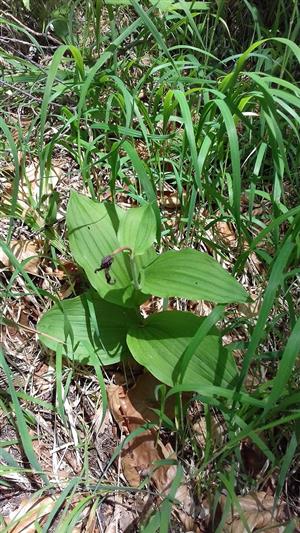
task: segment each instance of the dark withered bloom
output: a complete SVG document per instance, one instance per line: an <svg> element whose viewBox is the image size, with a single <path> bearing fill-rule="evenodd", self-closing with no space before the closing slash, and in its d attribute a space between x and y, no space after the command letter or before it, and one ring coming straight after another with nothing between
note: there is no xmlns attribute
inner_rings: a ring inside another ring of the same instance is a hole
<svg viewBox="0 0 300 533"><path fill-rule="evenodd" d="M99 271L108 269L111 267L114 257L110 255L106 256L102 259L101 264L99 268L95 269L95 273Z"/></svg>

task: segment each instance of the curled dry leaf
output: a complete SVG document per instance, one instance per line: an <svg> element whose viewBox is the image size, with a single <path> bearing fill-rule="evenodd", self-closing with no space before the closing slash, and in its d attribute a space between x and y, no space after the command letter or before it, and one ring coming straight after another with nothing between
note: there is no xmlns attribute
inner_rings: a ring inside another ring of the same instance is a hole
<svg viewBox="0 0 300 533"><path fill-rule="evenodd" d="M157 192L160 205L166 209L172 211L177 209L180 208L181 204L180 199L177 192L175 191L164 190L162 195L159 190L158 192ZM185 200L186 195L184 192L183 197Z"/></svg>
<svg viewBox="0 0 300 533"><path fill-rule="evenodd" d="M282 530L277 522L281 520L282 508L280 507L276 509L274 515L272 513L274 498L265 492L258 492L256 493L251 493L246 496L237 498L243 512L244 522L241 518L239 511L235 508L233 508L231 515L227 520L223 530L226 533L248 533L243 522L247 523L249 532L257 529L268 528L272 527L272 533L280 533ZM223 510L226 502L226 497L222 495L221 502L221 506Z"/></svg>
<svg viewBox="0 0 300 533"><path fill-rule="evenodd" d="M230 248L231 249L236 248L237 244L237 240L235 232L233 227L232 224L228 223L224 221L217 221L215 225L214 226L214 232L217 239L224 245Z"/></svg>
<svg viewBox="0 0 300 533"><path fill-rule="evenodd" d="M209 435L209 437L212 441L214 449L220 447L224 442L224 428L218 418L212 415L211 420L211 425ZM201 417L198 421L194 423L192 429L194 433L197 442L200 447L204 448L206 443L207 437L207 426L206 422L205 417Z"/></svg>
<svg viewBox="0 0 300 533"><path fill-rule="evenodd" d="M40 193L39 161L35 160L25 167L25 176L21 181L21 185L19 191L19 196L18 200L25 209L28 205L28 198L33 197L36 201ZM48 180L44 180L43 189L43 194L49 194L53 191L56 186L58 181L62 174L62 169L58 166L58 162L52 159L52 163Z"/></svg>
<svg viewBox="0 0 300 533"><path fill-rule="evenodd" d="M143 477L149 475L154 462L168 458L174 458L173 453L171 448L163 445L159 440L157 443L157 431L151 428L134 438L123 448L121 456L122 467L124 475L131 486L138 487ZM110 409L121 430L122 434L126 436L146 423L146 421L141 414L132 404L126 391L124 386L114 385L110 385L107 390ZM157 469L151 476L157 487L161 491L166 488L167 480L166 472L168 468L164 466Z"/></svg>
<svg viewBox="0 0 300 533"><path fill-rule="evenodd" d="M12 252L16 258L19 262L29 259L24 266L25 271L34 275L37 274L40 261L38 254L41 249L42 241L36 240L31 241L21 240L12 240L10 244L10 248ZM13 267L8 257L0 247L0 262L6 267L13 271Z"/></svg>
<svg viewBox="0 0 300 533"><path fill-rule="evenodd" d="M18 509L12 512L6 520L7 525L10 526L10 533L36 533L36 522L41 523L51 512L55 504L56 498L53 496L45 496L47 497L24 499L21 503Z"/></svg>
<svg viewBox="0 0 300 533"><path fill-rule="evenodd" d="M254 296L256 295L252 294L253 299L251 302L247 303L242 303L238 305L238 309L240 314L248 318L252 318L256 316L258 316L261 306L263 294L262 293L258 296Z"/></svg>
<svg viewBox="0 0 300 533"><path fill-rule="evenodd" d="M260 448L249 438L245 438L241 444L241 454L244 466L245 469L248 475L255 479L260 475L264 469L268 465L268 461L265 456L262 452ZM259 436L264 440L264 435Z"/></svg>
<svg viewBox="0 0 300 533"><path fill-rule="evenodd" d="M146 430L141 434L131 439L126 446L123 447L121 454L121 463L123 472L126 479L131 486L138 487L143 477L149 475L152 483L154 484L161 495L167 494L169 489L176 474L176 465L163 465L153 471L153 468L156 462L166 459L175 459L176 457L170 444L164 445L158 437L158 431L154 428ZM132 389L130 398L124 386L114 385L110 385L107 389L109 404L111 412L118 424L123 435L127 436L132 432L146 423L145 419L140 412L134 406L131 401L134 393ZM191 497L190 492L186 484L182 484L179 488L175 497L181 504L183 511L177 509L177 513L186 530L194 530L194 522L191 516L193 512L193 501ZM141 410L146 413L148 409L140 407Z"/></svg>
<svg viewBox="0 0 300 533"><path fill-rule="evenodd" d="M146 371L143 374L139 376L135 384L128 392L128 396L132 404L139 413L143 417L144 421L158 422L158 417L152 409L159 409L160 405L155 396L155 388L162 383ZM175 403L174 396L167 399L164 405L164 414L170 418L174 418L174 411Z"/></svg>
<svg viewBox="0 0 300 533"><path fill-rule="evenodd" d="M18 188L18 198L17 196L18 207L23 210L22 219L29 211L33 215L40 225L44 224L43 219L38 215L37 211L32 208L32 202L38 201L40 194L40 183L41 185L39 160L35 160L26 165L24 173L21 171L20 181ZM42 194L48 196L54 191L57 184L63 173L60 161L52 159L49 177L43 180L43 187ZM3 193L3 197L1 199L4 205L9 206L11 205L12 187L11 179L10 182L6 183Z"/></svg>

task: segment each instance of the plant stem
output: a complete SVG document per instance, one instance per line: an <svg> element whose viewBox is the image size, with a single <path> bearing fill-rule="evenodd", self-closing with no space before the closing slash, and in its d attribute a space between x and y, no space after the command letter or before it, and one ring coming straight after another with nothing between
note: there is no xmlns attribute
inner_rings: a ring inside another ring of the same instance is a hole
<svg viewBox="0 0 300 533"><path fill-rule="evenodd" d="M130 258L130 262L131 270L132 277L135 289L140 290L140 287L138 279L138 273L135 260L131 253L129 257Z"/></svg>

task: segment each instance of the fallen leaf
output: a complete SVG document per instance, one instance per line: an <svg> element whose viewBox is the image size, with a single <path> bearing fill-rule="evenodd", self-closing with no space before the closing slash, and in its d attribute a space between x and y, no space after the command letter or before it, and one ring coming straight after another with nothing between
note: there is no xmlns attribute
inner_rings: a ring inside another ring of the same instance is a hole
<svg viewBox="0 0 300 533"><path fill-rule="evenodd" d="M146 371L143 374L139 376L135 384L128 392L128 396L133 406L140 414L145 421L150 421L156 423L158 422L158 417L153 409L160 409L160 403L155 396L155 388L162 383ZM173 396L166 400L163 413L170 418L174 418L175 397Z"/></svg>
<svg viewBox="0 0 300 533"><path fill-rule="evenodd" d="M135 141L135 147L137 152L139 156L142 160L148 160L150 156L148 149L146 145L143 141L139 140Z"/></svg>
<svg viewBox="0 0 300 533"><path fill-rule="evenodd" d="M211 416L211 425L209 434L209 438L211 439L214 449L220 447L224 442L224 428L216 416ZM205 417L201 417L198 421L193 424L192 429L194 433L196 440L198 444L201 448L205 448L207 437L207 426Z"/></svg>
<svg viewBox="0 0 300 533"><path fill-rule="evenodd" d="M97 526L97 520L96 511L95 507L92 506L89 511L88 518L83 531L85 532L83 533L97 533L99 532L99 528Z"/></svg>
<svg viewBox="0 0 300 533"><path fill-rule="evenodd" d="M249 438L245 438L241 444L241 455L245 469L248 475L255 479L260 475L265 465L267 460L265 456L255 443Z"/></svg>
<svg viewBox="0 0 300 533"><path fill-rule="evenodd" d="M250 302L248 303L242 303L238 305L238 309L240 314L248 318L252 318L258 316L261 306L262 301L262 297L263 295L261 294Z"/></svg>
<svg viewBox="0 0 300 533"><path fill-rule="evenodd" d="M21 187L19 191L20 198L19 199L24 202L24 206L28 205L28 197L32 197L37 201L40 194L40 186L41 182L40 177L40 172L39 161L35 160L25 167L25 175L21 182ZM49 195L55 188L59 180L62 175L62 170L59 165L59 162L52 158L51 166L48 178L43 180L43 194Z"/></svg>
<svg viewBox="0 0 300 533"><path fill-rule="evenodd" d="M242 303L238 304L238 309L240 314L249 318L252 318L258 315L260 310L264 294L264 290L263 287L256 286L258 287L254 288L249 287L248 292L250 293L252 300L248 303Z"/></svg>
<svg viewBox="0 0 300 533"><path fill-rule="evenodd" d="M56 498L53 496L47 496L47 497L24 499L17 510L13 511L6 520L8 526L11 524L10 530L9 528L10 533L35 533L36 531L35 524L37 520L41 525L42 520L51 512L55 504Z"/></svg>
<svg viewBox="0 0 300 533"><path fill-rule="evenodd" d="M175 210L181 207L181 202L178 196L178 193L174 191L164 190L162 195L159 190L157 192L158 196L158 200L161 206L168 210ZM187 197L184 193L183 198Z"/></svg>
<svg viewBox="0 0 300 533"><path fill-rule="evenodd" d="M40 194L40 183L41 185L39 160L34 160L25 166L25 171L21 173L18 189L18 206L23 209L25 213L32 208L32 201L34 202L38 201ZM62 162L52 159L48 178L43 180L43 187L42 194L48 196L54 191L57 184L62 175L63 171L60 166ZM12 184L8 183L3 192L3 200L4 204L9 205L11 204Z"/></svg>
<svg viewBox="0 0 300 533"><path fill-rule="evenodd" d="M25 271L34 275L37 274L40 261L40 257L38 255L42 245L42 241L38 240L29 241L23 240L12 240L10 244L10 248L16 259L20 262L29 259L24 266ZM5 253L1 247L0 249L0 262L6 267L12 270L14 269L8 257Z"/></svg>
<svg viewBox="0 0 300 533"><path fill-rule="evenodd" d="M193 302L190 304L190 310L192 311L199 316L208 316L211 312L213 308L213 306L211 303L201 300L203 301L197 302ZM189 310L189 305L188 308Z"/></svg>
<svg viewBox="0 0 300 533"><path fill-rule="evenodd" d="M236 248L237 244L237 240L235 232L233 227L232 224L228 223L224 221L217 221L215 225L214 226L214 232L217 238L226 246L227 246L232 249L232 248Z"/></svg>
<svg viewBox="0 0 300 533"><path fill-rule="evenodd" d="M149 429L144 431L141 435L132 439L123 449L121 455L121 459L123 472L128 482L131 486L138 487L143 477L150 474L150 469L154 462L160 460L164 459L170 455L164 448L157 443L157 431L153 429ZM132 432L146 423L142 415L133 406L126 391L124 386L114 385L110 385L107 390L110 409L114 417L118 424L123 435L127 436ZM161 488L165 486L165 475L166 467L161 467L154 472L153 477Z"/></svg>
<svg viewBox="0 0 300 533"><path fill-rule="evenodd" d="M166 459L176 459L174 451L169 443L165 445L161 442L156 428L152 428L144 431L137 436L132 438L123 448L121 454L121 462L123 474L130 485L134 487L138 487L144 477L149 475L152 482L162 496L167 493L176 474L176 465L163 465L153 471L154 463ZM109 405L112 414L118 424L122 434L127 436L135 430L144 425L147 422L140 412L134 407L124 386L116 385L110 385L107 390ZM175 496L176 500L180 501L183 511L177 509L176 511L186 529L195 531L192 517L193 511L193 501L189 489L184 482L179 488Z"/></svg>
<svg viewBox="0 0 300 533"><path fill-rule="evenodd" d="M265 268L262 262L259 258L255 252L251 252L248 257L247 264L248 269L250 270L253 275L261 274L265 272Z"/></svg>
<svg viewBox="0 0 300 533"><path fill-rule="evenodd" d="M277 520L280 520L280 516L282 512L282 507L275 509L274 517L272 514L274 500L273 496L264 492L258 492L256 493L249 493L248 495L238 498L239 504L243 513L244 521L242 520L238 509L234 507L223 529L224 533L247 533L244 523L246 521L249 531L253 532L256 529L261 529L265 527L272 528L272 533L279 533L283 530L279 526ZM223 510L226 502L226 496L221 496L221 506Z"/></svg>

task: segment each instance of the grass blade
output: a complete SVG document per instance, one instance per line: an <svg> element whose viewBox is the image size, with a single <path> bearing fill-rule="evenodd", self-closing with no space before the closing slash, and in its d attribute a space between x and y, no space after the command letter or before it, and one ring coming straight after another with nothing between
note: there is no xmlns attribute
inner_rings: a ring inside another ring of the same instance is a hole
<svg viewBox="0 0 300 533"><path fill-rule="evenodd" d="M49 486L49 482L47 476L43 472L36 455L32 445L32 441L30 435L25 419L23 412L19 403L18 399L13 383L11 376L9 367L5 359L2 349L0 347L0 363L4 371L7 380L8 386L8 390L10 394L13 404L16 418L17 425L24 451L33 469L40 477L45 484Z"/></svg>

